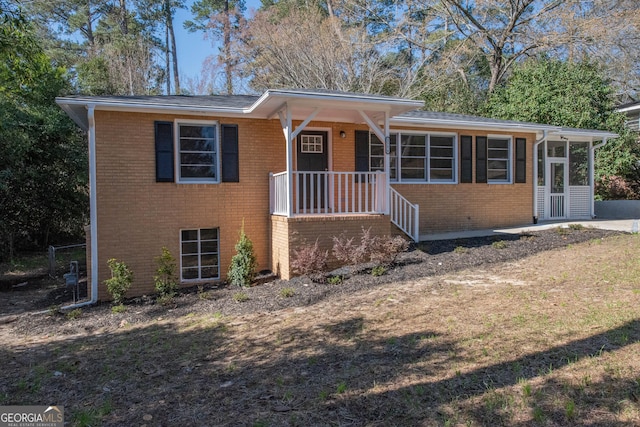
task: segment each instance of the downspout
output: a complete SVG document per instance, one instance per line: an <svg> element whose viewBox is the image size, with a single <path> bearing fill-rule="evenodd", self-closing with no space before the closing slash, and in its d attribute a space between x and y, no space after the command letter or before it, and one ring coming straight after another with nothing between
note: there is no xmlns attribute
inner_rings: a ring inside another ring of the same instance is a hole
<svg viewBox="0 0 640 427"><path fill-rule="evenodd" d="M538 207L538 168L538 146L547 140L548 134L548 130L543 130L543 134L542 138L536 141L533 146L533 185L534 183L533 192L533 223L537 224L539 216Z"/></svg>
<svg viewBox="0 0 640 427"><path fill-rule="evenodd" d="M595 195L595 150L602 147L608 142L606 137L603 137L602 142L590 148L589 152L590 184L590 196L591 204L590 209L591 219L595 218L595 203L594 199Z"/></svg>
<svg viewBox="0 0 640 427"><path fill-rule="evenodd" d="M63 310L76 308L94 304L98 301L98 250L97 215L96 162L96 149L95 118L94 113L95 107L92 103L87 106L88 111L87 115L88 119L89 168L90 200L90 231L91 245L90 249L91 257L91 296L90 300L66 306L61 308Z"/></svg>

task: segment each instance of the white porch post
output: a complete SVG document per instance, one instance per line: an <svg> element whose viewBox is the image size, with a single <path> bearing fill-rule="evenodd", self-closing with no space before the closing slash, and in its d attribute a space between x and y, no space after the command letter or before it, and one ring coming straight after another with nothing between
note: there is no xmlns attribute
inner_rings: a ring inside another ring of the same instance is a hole
<svg viewBox="0 0 640 427"><path fill-rule="evenodd" d="M593 147L593 139L589 144L590 147L589 152L589 167L590 189L590 212L591 218L595 218L595 199L594 201L595 193L595 150L603 146L607 143L607 138L603 138L601 143Z"/></svg>
<svg viewBox="0 0 640 427"><path fill-rule="evenodd" d="M285 138L286 150L286 170L287 176L286 183L287 181L286 204L286 217L292 217L293 213L293 187L292 183L293 177L293 148L292 139L293 141L292 132L292 113L288 104L285 104L284 109L284 115L281 111L278 113Z"/></svg>
<svg viewBox="0 0 640 427"><path fill-rule="evenodd" d="M539 219L538 204L538 148L540 144L545 142L547 138L547 131L544 129L542 138L533 144L533 175L532 180L534 185L533 190L533 220L535 221ZM546 150L543 149L543 152L546 156Z"/></svg>
<svg viewBox="0 0 640 427"><path fill-rule="evenodd" d="M285 138L286 148L287 195L286 200L286 217L293 217L293 203L294 199L293 194L293 147L295 139L300 133L316 116L319 112L321 108L316 108L294 131L292 123L292 111L291 106L287 103L285 103L284 108L277 113L279 117Z"/></svg>
<svg viewBox="0 0 640 427"><path fill-rule="evenodd" d="M380 211L385 214L389 214L390 212L389 208L390 182L390 163L389 159L390 147L389 113L390 112L384 110L384 130L362 110L358 110L360 114L370 128L383 144L385 152L384 155L384 173L385 177L384 190L385 194L382 198L382 206L380 206Z"/></svg>
<svg viewBox="0 0 640 427"><path fill-rule="evenodd" d="M390 144L389 113L385 111L384 114L384 133L385 137L384 148L385 148L384 159L385 185L385 196L383 199L383 203L382 210L387 216L390 212L389 202L390 188L390 153L391 149Z"/></svg>

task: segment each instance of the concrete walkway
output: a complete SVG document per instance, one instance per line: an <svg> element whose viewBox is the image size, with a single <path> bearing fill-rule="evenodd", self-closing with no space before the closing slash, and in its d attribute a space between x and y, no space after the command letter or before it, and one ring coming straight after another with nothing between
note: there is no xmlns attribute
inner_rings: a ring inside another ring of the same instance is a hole
<svg viewBox="0 0 640 427"><path fill-rule="evenodd" d="M420 241L448 240L499 235L511 235L550 229L560 227L568 228L570 224L580 224L585 227L597 228L624 232L635 233L639 232L639 219L598 219L589 220L559 221L545 221L537 224L533 224L516 227L463 231L420 235Z"/></svg>

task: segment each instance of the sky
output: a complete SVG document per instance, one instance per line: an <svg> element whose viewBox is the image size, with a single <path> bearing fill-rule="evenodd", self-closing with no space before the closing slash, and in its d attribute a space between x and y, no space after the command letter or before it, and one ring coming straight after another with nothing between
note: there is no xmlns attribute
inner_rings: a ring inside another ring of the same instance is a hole
<svg viewBox="0 0 640 427"><path fill-rule="evenodd" d="M202 64L207 57L218 53L218 48L212 46L212 40L204 40L204 33L190 33L184 29L183 22L192 18L190 7L194 0L187 0L187 8L177 11L174 26L176 34L176 42L178 54L178 62L181 81L188 77L196 77L200 75L202 68ZM247 12L256 9L261 5L260 0L245 0Z"/></svg>

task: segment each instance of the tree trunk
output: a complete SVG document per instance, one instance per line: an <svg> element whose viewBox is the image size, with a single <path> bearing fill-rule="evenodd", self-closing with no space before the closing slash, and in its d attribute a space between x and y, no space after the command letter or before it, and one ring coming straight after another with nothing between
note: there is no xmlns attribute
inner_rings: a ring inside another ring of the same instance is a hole
<svg viewBox="0 0 640 427"><path fill-rule="evenodd" d="M93 56L95 53L95 40L92 27L92 21L93 17L91 9L91 1L87 0L87 8L86 35L89 46L89 56Z"/></svg>
<svg viewBox="0 0 640 427"><path fill-rule="evenodd" d="M127 35L128 33L128 20L126 4L126 0L121 0L119 1L120 5L119 15L121 31L123 35Z"/></svg>
<svg viewBox="0 0 640 427"><path fill-rule="evenodd" d="M178 66L177 50L175 38L175 34L173 24L173 18L171 9L170 0L165 0L165 15L167 31L169 35L171 43L172 60L173 68L173 72L174 86L175 94L180 94L181 90L180 86Z"/></svg>
<svg viewBox="0 0 640 427"><path fill-rule="evenodd" d="M171 84L170 61L170 54L169 33L169 29L167 25L165 25L165 67L166 77L165 75L166 83L166 91L167 95L171 95Z"/></svg>
<svg viewBox="0 0 640 427"><path fill-rule="evenodd" d="M227 94L231 95L233 92L232 69L231 59L230 54L231 34L231 30L229 10L229 0L225 0L224 17L223 38L223 60L225 65L226 83Z"/></svg>

